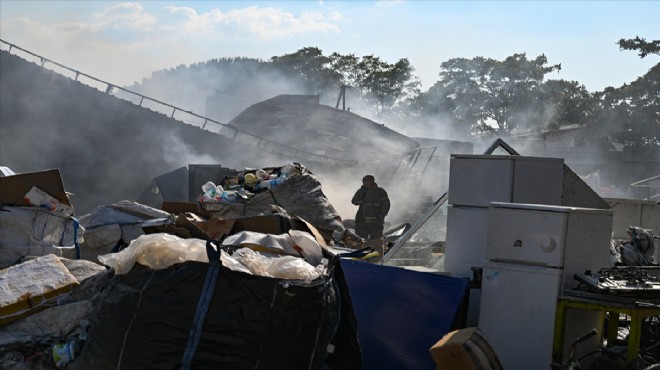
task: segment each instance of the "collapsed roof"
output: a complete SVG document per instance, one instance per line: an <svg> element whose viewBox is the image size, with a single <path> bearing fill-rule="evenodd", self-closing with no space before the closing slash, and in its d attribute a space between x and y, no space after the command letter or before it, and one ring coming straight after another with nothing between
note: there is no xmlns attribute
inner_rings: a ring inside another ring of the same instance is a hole
<svg viewBox="0 0 660 370"><path fill-rule="evenodd" d="M281 144L293 146L299 150L336 158L364 160L407 151L418 147L418 143L406 136L368 119L350 112L319 104L319 95L280 95L253 105L234 118L229 124L241 130Z"/></svg>

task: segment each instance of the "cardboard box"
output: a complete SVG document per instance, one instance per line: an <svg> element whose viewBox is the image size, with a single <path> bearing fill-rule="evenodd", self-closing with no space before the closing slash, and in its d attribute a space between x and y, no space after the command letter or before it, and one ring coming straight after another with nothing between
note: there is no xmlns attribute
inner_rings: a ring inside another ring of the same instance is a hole
<svg viewBox="0 0 660 370"><path fill-rule="evenodd" d="M223 219L213 216L206 221L198 222L186 217L182 218L180 215L177 219L177 223L185 227L198 238L207 240L211 239L215 240L219 239L224 235L229 235L234 225L235 219Z"/></svg>
<svg viewBox="0 0 660 370"><path fill-rule="evenodd" d="M493 349L479 329L475 327L471 327L450 332L429 349L431 355L436 365L436 370L502 370L502 366Z"/></svg>
<svg viewBox="0 0 660 370"><path fill-rule="evenodd" d="M142 228L147 234L162 232L172 234L184 238L196 238L206 240L211 239L215 240L219 239L224 235L232 235L242 231L250 231L275 235L286 234L292 229L305 231L311 233L322 247L327 247L328 245L322 234L313 226L307 222L294 216L288 217L278 214L237 218L222 218L214 214L206 221L196 214L189 212L179 213L176 218L171 217L162 219L152 220L143 223Z"/></svg>
<svg viewBox="0 0 660 370"><path fill-rule="evenodd" d="M24 200L25 195L35 186L54 198L60 203L71 207L72 206L64 188L63 182L58 169L52 169L44 171L18 174L4 177L0 177L0 204L13 206Z"/></svg>
<svg viewBox="0 0 660 370"><path fill-rule="evenodd" d="M197 203L183 202L175 202L163 201L161 208L162 210L170 213L176 215L183 213L193 213L197 215L201 216L207 219L212 215Z"/></svg>
<svg viewBox="0 0 660 370"><path fill-rule="evenodd" d="M61 203L56 199L34 185L25 195L23 200L16 205L28 204L33 206L45 208L52 212L58 213L63 215L70 216L73 214L73 208Z"/></svg>

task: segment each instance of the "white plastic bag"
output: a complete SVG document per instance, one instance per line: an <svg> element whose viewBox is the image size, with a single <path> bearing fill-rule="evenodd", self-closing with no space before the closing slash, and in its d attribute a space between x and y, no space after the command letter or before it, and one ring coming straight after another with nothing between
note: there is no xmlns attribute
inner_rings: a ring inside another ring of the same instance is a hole
<svg viewBox="0 0 660 370"><path fill-rule="evenodd" d="M268 256L254 251L248 248L241 248L234 252L233 257L245 266L255 275L285 279L311 281L321 276L327 272L327 260L323 263L315 267L311 265L301 258L290 256Z"/></svg>
<svg viewBox="0 0 660 370"><path fill-rule="evenodd" d="M316 240L310 233L303 231L291 229L289 230L289 234L296 246L300 248L301 252L307 262L316 267L321 261L323 257L322 253L322 249Z"/></svg>
<svg viewBox="0 0 660 370"><path fill-rule="evenodd" d="M115 269L115 273L120 275L129 272L136 262L154 269L162 269L167 268L175 264L190 261L209 262L206 250L206 241L199 239L183 239L173 235L164 233L155 233L141 236L131 242L129 246L122 251L99 256L99 261L104 264ZM223 265L233 270L248 273L251 272L226 253L221 250L221 260Z"/></svg>
<svg viewBox="0 0 660 370"><path fill-rule="evenodd" d="M244 247L253 246L257 246L262 248L267 251L280 254L298 255L298 251L293 247L296 245L289 234L281 234L277 235L273 234L268 234L251 231L242 231L229 236L222 241L222 244L226 246Z"/></svg>

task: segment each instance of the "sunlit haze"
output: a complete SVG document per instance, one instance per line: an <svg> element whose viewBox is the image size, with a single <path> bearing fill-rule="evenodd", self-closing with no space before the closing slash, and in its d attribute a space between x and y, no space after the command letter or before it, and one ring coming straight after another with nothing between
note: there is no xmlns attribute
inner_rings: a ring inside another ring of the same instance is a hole
<svg viewBox="0 0 660 370"><path fill-rule="evenodd" d="M0 37L4 40L60 63L119 85L129 85L150 76L153 71L224 57L246 57L264 60L294 52L304 47L318 47L326 56L334 52L359 56L374 55L392 64L403 57L409 59L425 91L437 81L441 63L456 57L472 58L479 56L501 60L515 53L526 53L530 59L545 53L550 64L561 64L562 70L547 77L577 81L593 92L631 82L648 71L655 61L650 58L641 59L633 51L619 51L618 39L640 37L652 40L660 36L660 2L652 1L310 1L153 1L131 2L107 1L24 1L2 0L0 4Z"/></svg>

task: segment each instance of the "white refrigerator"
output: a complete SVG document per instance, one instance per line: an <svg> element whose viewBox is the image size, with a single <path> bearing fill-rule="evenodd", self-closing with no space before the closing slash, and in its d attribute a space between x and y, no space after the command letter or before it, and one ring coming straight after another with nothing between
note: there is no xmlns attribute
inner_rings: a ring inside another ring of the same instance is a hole
<svg viewBox="0 0 660 370"><path fill-rule="evenodd" d="M557 297L566 289L574 288L579 284L572 275L587 270L597 271L609 265L609 248L612 226L612 212L608 210L511 203L490 203L489 212L486 258L484 265L479 317L479 326L493 346L505 369L510 370L548 369L552 360L552 348ZM569 310L566 325L566 345L570 344L571 340L595 327L600 330L601 314L593 311ZM582 352L598 347L598 337L581 345Z"/></svg>

